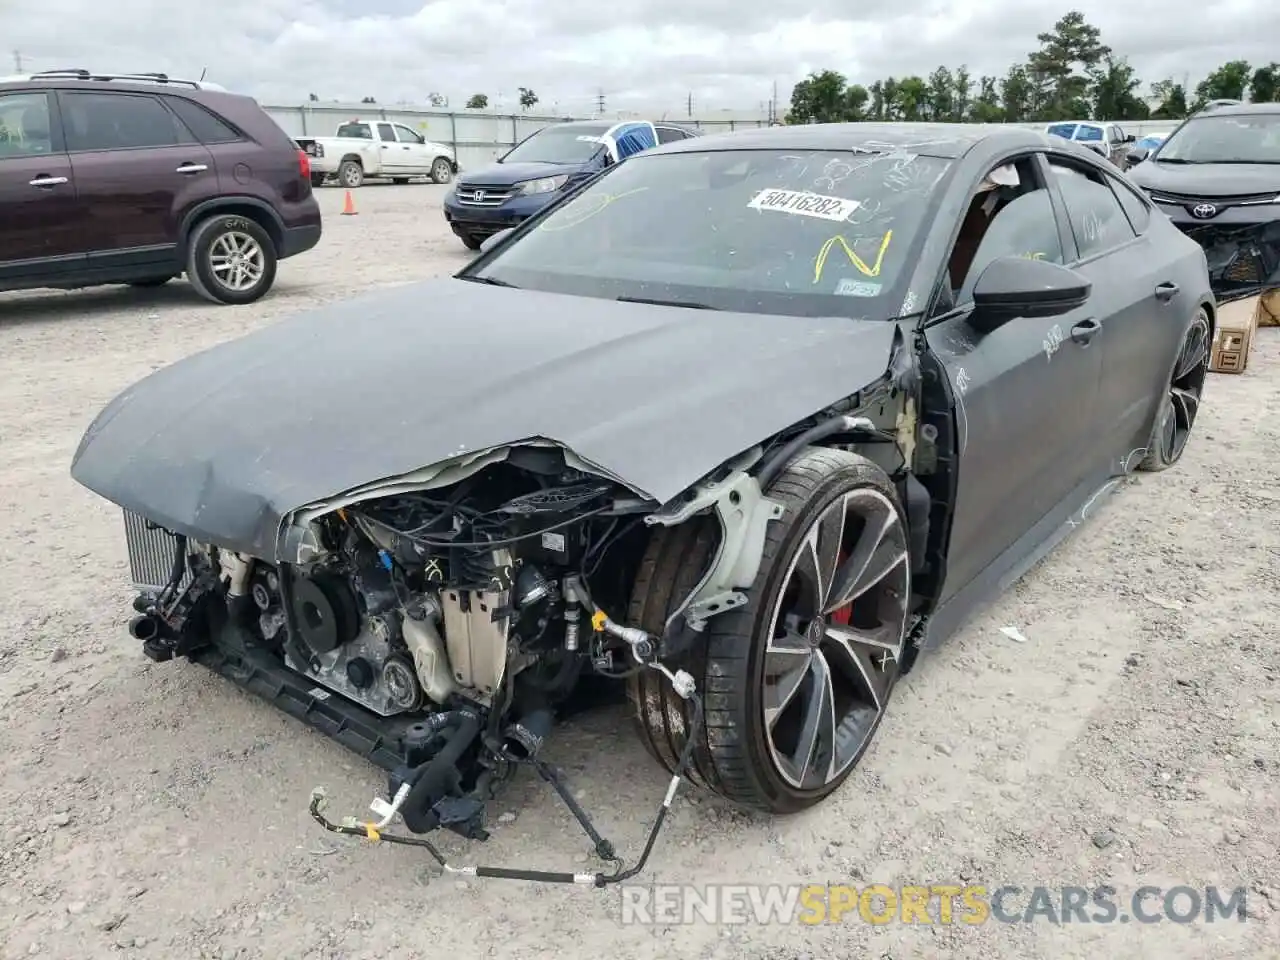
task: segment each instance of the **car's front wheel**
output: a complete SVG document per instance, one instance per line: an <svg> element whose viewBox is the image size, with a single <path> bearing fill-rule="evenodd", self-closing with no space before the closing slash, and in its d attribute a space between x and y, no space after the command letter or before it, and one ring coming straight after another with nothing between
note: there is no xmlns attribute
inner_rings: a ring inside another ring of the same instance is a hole
<svg viewBox="0 0 1280 960"><path fill-rule="evenodd" d="M433 181L438 184L445 184L451 182L453 175L453 169L447 158L443 157L437 157L433 163L430 176Z"/></svg>
<svg viewBox="0 0 1280 960"><path fill-rule="evenodd" d="M1162 395L1145 455L1137 468L1145 472L1159 472L1178 462L1185 451L1201 402L1211 357L1211 333L1207 311L1201 306L1184 333L1178 354L1170 374L1168 385Z"/></svg>
<svg viewBox="0 0 1280 960"><path fill-rule="evenodd" d="M197 225L189 240L186 272L189 281L200 295L216 303L241 305L256 301L273 286L277 267L277 257L274 244L264 228L253 220L238 214L223 214L210 217Z"/></svg>
<svg viewBox="0 0 1280 960"><path fill-rule="evenodd" d="M774 482L767 494L784 505L783 517L772 523L761 566L744 607L713 617L691 653L677 664L695 677L705 702L705 722L692 753L689 780L743 806L779 813L796 812L820 802L843 783L865 751L886 710L904 655L911 583L906 522L893 486L883 469L851 452L812 448L796 459ZM657 634L701 577L717 546L716 521L708 519L657 531L641 564L629 613L632 621ZM644 746L668 771L675 771L692 718L691 706L674 694L663 675L647 669L630 679L629 688Z"/></svg>

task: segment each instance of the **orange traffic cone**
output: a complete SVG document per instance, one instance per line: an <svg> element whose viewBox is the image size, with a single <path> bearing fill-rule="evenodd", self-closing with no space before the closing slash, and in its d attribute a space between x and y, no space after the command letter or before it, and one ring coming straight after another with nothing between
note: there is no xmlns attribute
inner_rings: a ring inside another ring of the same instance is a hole
<svg viewBox="0 0 1280 960"><path fill-rule="evenodd" d="M358 213L355 209L352 195L350 190L346 190L344 205L342 212L342 215L355 215Z"/></svg>

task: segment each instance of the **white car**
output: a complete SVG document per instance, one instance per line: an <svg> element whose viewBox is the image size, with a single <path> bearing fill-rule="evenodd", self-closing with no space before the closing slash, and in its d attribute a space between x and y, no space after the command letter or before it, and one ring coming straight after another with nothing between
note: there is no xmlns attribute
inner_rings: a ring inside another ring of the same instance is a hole
<svg viewBox="0 0 1280 960"><path fill-rule="evenodd" d="M1129 146L1136 138L1132 135L1128 135L1116 124L1108 122L1080 121L1069 121L1049 124L1044 127L1044 133L1075 141L1108 159L1117 166L1123 166L1124 156Z"/></svg>
<svg viewBox="0 0 1280 960"><path fill-rule="evenodd" d="M436 183L449 183L459 170L454 150L447 145L427 140L415 130L401 123L379 120L368 121L353 119L338 126L334 136L325 138L294 138L310 159L313 185L320 187L329 176L335 176L340 184L348 188L358 188L368 178L390 179L397 183L407 183L412 177L428 177Z"/></svg>

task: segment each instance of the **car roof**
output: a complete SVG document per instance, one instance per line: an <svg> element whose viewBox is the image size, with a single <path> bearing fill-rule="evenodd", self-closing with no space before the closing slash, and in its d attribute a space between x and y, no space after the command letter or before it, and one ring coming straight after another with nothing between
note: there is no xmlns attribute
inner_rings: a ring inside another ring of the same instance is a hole
<svg viewBox="0 0 1280 960"><path fill-rule="evenodd" d="M219 93L229 92L225 87L213 82L201 80L197 81L173 77L160 73L121 74L107 73L94 74L85 69L47 71L30 74L14 74L0 77L0 87L50 87L70 89L101 89L104 84L110 84L112 88L121 88L131 91L154 91L156 87L180 88L189 91L203 91Z"/></svg>
<svg viewBox="0 0 1280 960"><path fill-rule="evenodd" d="M1044 146L1045 134L1038 129L994 124L946 124L909 122L881 123L850 122L844 123L791 125L740 129L729 132L711 133L667 144L646 152L695 152L722 149L784 149L845 151L909 149L912 153L944 159L955 159L964 155L978 143L990 140L1013 148Z"/></svg>
<svg viewBox="0 0 1280 960"><path fill-rule="evenodd" d="M1261 102L1257 103L1240 103L1211 106L1199 112L1195 116L1209 115L1220 116L1280 115L1280 102Z"/></svg>

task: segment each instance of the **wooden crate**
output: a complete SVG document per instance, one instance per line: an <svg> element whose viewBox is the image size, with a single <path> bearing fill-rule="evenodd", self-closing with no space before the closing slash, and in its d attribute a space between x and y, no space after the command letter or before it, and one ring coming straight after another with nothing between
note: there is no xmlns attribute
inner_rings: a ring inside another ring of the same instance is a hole
<svg viewBox="0 0 1280 960"><path fill-rule="evenodd" d="M1260 309L1257 326L1280 326L1280 287L1263 293L1260 298Z"/></svg>
<svg viewBox="0 0 1280 960"><path fill-rule="evenodd" d="M1220 304L1217 311L1216 328L1211 349L1210 371L1222 373L1241 373L1246 369L1255 333L1263 311L1260 296L1255 296Z"/></svg>

